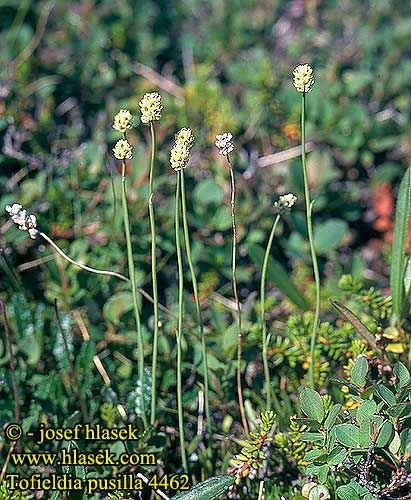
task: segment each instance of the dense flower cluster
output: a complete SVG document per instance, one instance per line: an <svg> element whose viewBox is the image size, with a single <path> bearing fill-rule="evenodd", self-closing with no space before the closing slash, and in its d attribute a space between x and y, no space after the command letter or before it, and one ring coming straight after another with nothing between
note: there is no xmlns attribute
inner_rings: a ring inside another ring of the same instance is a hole
<svg viewBox="0 0 411 500"><path fill-rule="evenodd" d="M307 64L301 64L294 69L293 74L294 79L293 83L297 91L301 93L310 92L314 84L314 72L311 66Z"/></svg>
<svg viewBox="0 0 411 500"><path fill-rule="evenodd" d="M179 171L183 168L185 168L188 162L190 154L190 150L194 142L194 136L190 128L183 128L175 135L175 143L172 148L170 152L170 162L171 166L175 171Z"/></svg>
<svg viewBox="0 0 411 500"><path fill-rule="evenodd" d="M234 144L232 140L233 136L230 132L227 132L216 136L215 144L218 149L219 149L219 153L222 155L228 156L234 149Z"/></svg>
<svg viewBox="0 0 411 500"><path fill-rule="evenodd" d="M171 166L175 171L179 171L183 168L185 168L188 162L190 154L190 148L185 144L176 144L172 148L170 154L170 162Z"/></svg>
<svg viewBox="0 0 411 500"><path fill-rule="evenodd" d="M9 214L13 222L18 225L18 228L23 231L27 231L32 239L35 239L38 233L37 226L36 216L28 213L20 204L15 203L12 206L8 205L5 208Z"/></svg>
<svg viewBox="0 0 411 500"><path fill-rule="evenodd" d="M123 139L119 139L112 150L115 157L115 158L119 160L130 159L132 158L132 147L127 140Z"/></svg>
<svg viewBox="0 0 411 500"><path fill-rule="evenodd" d="M279 197L278 201L274 202L275 207L283 214L284 213L288 213L295 204L297 200L297 198L293 193L289 193Z"/></svg>
<svg viewBox="0 0 411 500"><path fill-rule="evenodd" d="M146 93L140 101L139 104L141 112L141 121L146 124L156 120L160 120L163 107L161 104L161 95L155 91L150 93Z"/></svg>
<svg viewBox="0 0 411 500"><path fill-rule="evenodd" d="M123 133L128 129L132 128L133 122L133 117L130 111L126 109L122 109L115 115L114 120L112 127L116 130Z"/></svg>
<svg viewBox="0 0 411 500"><path fill-rule="evenodd" d="M194 136L190 128L182 128L175 136L175 143L178 144L183 144L187 146L189 148L191 148L194 142Z"/></svg>

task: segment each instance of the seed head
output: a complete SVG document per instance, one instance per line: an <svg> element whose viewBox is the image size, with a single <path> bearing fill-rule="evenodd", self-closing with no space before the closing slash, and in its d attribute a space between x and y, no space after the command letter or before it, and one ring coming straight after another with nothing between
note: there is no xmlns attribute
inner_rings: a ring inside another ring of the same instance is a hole
<svg viewBox="0 0 411 500"><path fill-rule="evenodd" d="M119 139L112 150L115 157L115 158L119 160L130 159L132 158L132 147L127 140L123 139Z"/></svg>
<svg viewBox="0 0 411 500"><path fill-rule="evenodd" d="M228 156L234 149L234 144L232 140L233 136L230 132L227 132L216 136L215 144L218 149L219 149L219 153L222 155Z"/></svg>
<svg viewBox="0 0 411 500"><path fill-rule="evenodd" d="M311 66L307 64L301 64L294 69L293 74L294 79L293 83L295 87L298 92L303 93L310 92L314 84L314 72Z"/></svg>
<svg viewBox="0 0 411 500"><path fill-rule="evenodd" d="M279 210L281 214L285 214L289 212L294 205L297 200L297 198L294 194L290 193L287 194L279 196L279 200L274 203L275 207Z"/></svg>
<svg viewBox="0 0 411 500"><path fill-rule="evenodd" d="M32 239L35 239L38 233L37 226L36 216L30 214L19 204L15 203L12 206L8 205L4 208L9 214L13 222L17 225L19 229L23 231L27 231Z"/></svg>
<svg viewBox="0 0 411 500"><path fill-rule="evenodd" d="M175 136L175 144L181 144L186 145L190 150L191 148L195 139L191 129L187 128L182 128Z"/></svg>
<svg viewBox="0 0 411 500"><path fill-rule="evenodd" d="M161 95L155 91L150 93L146 93L140 101L139 104L141 112L141 122L147 124L152 121L161 119L161 114L163 107L161 104Z"/></svg>
<svg viewBox="0 0 411 500"><path fill-rule="evenodd" d="M179 171L183 168L185 168L188 162L190 154L190 149L186 144L180 143L175 143L171 150L170 155L170 162L171 166L175 171Z"/></svg>
<svg viewBox="0 0 411 500"><path fill-rule="evenodd" d="M130 111L126 109L122 109L115 115L114 120L112 127L116 130L124 133L127 129L131 129L133 124L133 117Z"/></svg>

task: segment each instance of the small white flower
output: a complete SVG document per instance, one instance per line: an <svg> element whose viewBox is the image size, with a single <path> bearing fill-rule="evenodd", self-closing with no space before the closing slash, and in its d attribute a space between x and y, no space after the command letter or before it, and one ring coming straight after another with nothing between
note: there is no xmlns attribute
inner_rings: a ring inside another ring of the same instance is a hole
<svg viewBox="0 0 411 500"><path fill-rule="evenodd" d="M284 195L279 196L279 200L274 203L275 207L283 214L288 213L295 204L296 200L297 202L297 198L293 193L289 193Z"/></svg>
<svg viewBox="0 0 411 500"><path fill-rule="evenodd" d="M132 158L132 147L127 140L123 139L119 139L112 150L115 157L115 158L119 160L130 159Z"/></svg>
<svg viewBox="0 0 411 500"><path fill-rule="evenodd" d="M227 132L216 136L215 144L218 149L219 149L219 153L222 155L228 156L234 149L234 144L232 140L233 136L230 132Z"/></svg>
<svg viewBox="0 0 411 500"><path fill-rule="evenodd" d="M133 117L130 111L126 109L122 109L115 115L112 127L116 130L120 132L126 132L127 129L131 129L133 124Z"/></svg>
<svg viewBox="0 0 411 500"><path fill-rule="evenodd" d="M15 203L12 206L8 205L5 208L9 214L13 222L17 225L19 229L23 231L27 231L32 239L35 239L38 233L37 226L36 216L28 213L20 204Z"/></svg>
<svg viewBox="0 0 411 500"><path fill-rule="evenodd" d="M146 93L140 101L139 104L141 111L141 122L146 124L152 121L161 119L161 114L163 107L161 104L161 95L155 91L150 93Z"/></svg>

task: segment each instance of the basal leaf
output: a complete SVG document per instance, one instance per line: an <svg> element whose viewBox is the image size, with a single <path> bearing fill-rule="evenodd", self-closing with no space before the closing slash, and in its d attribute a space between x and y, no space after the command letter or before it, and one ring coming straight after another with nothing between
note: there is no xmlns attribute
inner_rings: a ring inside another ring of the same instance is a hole
<svg viewBox="0 0 411 500"><path fill-rule="evenodd" d="M173 497L172 500L213 500L217 498L229 488L233 484L235 479L233 476L225 475L221 475L210 478L194 486L187 492L180 493Z"/></svg>
<svg viewBox="0 0 411 500"><path fill-rule="evenodd" d="M273 257L269 256L267 271L267 280L271 282L278 287L281 292L296 305L301 309L306 309L308 306L304 297L292 281L287 272ZM260 271L262 264L264 257L264 250L259 245L251 244L248 248L250 258L257 266Z"/></svg>
<svg viewBox="0 0 411 500"><path fill-rule="evenodd" d="M406 172L401 182L396 206L395 217L395 223L392 247L392 254L390 282L392 296L393 310L398 320L401 315L401 308L404 296L405 251L408 232L408 223L410 215L411 195L411 167L409 167Z"/></svg>

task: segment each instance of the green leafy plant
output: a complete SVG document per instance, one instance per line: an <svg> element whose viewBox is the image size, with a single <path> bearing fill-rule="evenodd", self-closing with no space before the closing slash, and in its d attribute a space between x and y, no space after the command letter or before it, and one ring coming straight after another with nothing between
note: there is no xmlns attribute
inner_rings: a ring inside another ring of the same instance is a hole
<svg viewBox="0 0 411 500"><path fill-rule="evenodd" d="M410 412L411 406L411 377L407 368L400 361L392 368L377 363L375 358L369 359L365 356L359 356L352 367L349 380L338 380L348 388L350 396L355 403L348 411L339 403L335 403L326 412L323 398L316 392L308 388L303 389L300 396L301 409L305 416L302 420L308 427L307 432L301 435L300 440L311 443L313 448L304 455L304 460L307 464L306 471L331 490L335 489L336 494L343 500L349 500L385 498L405 498L411 482L410 458L411 454Z"/></svg>

